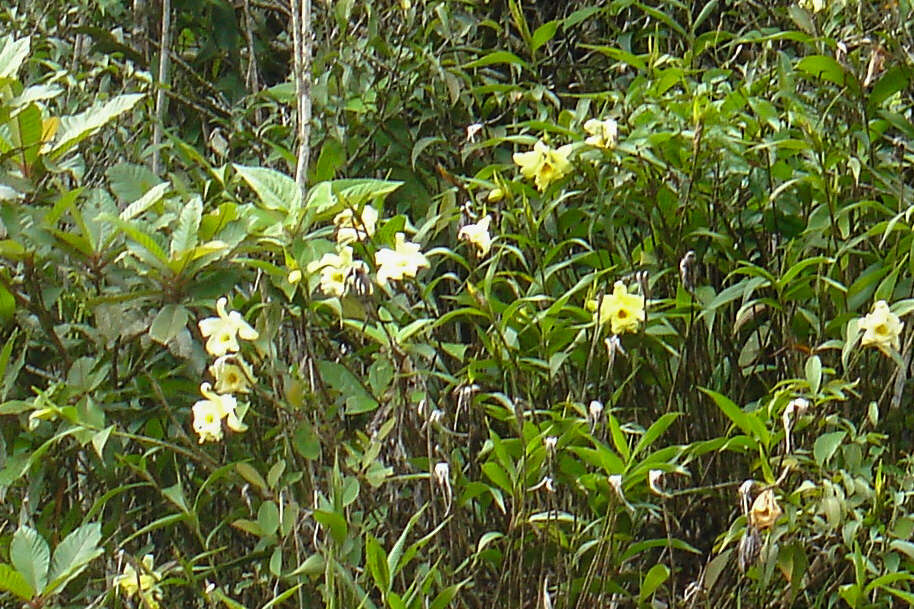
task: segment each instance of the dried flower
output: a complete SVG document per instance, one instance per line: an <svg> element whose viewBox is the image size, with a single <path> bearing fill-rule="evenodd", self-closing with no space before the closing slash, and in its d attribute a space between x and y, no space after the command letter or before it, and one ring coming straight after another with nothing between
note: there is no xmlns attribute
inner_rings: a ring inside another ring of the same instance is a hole
<svg viewBox="0 0 914 609"><path fill-rule="evenodd" d="M773 489L766 489L756 497L749 514L749 523L760 530L772 527L778 518L782 515L782 511L777 502Z"/></svg>

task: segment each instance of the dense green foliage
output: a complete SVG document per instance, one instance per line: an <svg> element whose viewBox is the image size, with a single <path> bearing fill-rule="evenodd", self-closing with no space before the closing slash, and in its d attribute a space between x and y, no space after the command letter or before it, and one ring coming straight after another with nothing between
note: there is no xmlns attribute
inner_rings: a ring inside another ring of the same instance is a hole
<svg viewBox="0 0 914 609"><path fill-rule="evenodd" d="M23 2L0 11L0 524L0 605L13 607L307 607L366 608L679 606L886 607L914 602L914 464L911 460L913 311L914 41L911 1L817 0L797 3L467 0L314 1L311 160L306 197L296 187L295 97L289 8L284 2L173 0L170 68L166 83L157 83L162 3L98 0ZM168 92L156 145L156 91Z"/></svg>

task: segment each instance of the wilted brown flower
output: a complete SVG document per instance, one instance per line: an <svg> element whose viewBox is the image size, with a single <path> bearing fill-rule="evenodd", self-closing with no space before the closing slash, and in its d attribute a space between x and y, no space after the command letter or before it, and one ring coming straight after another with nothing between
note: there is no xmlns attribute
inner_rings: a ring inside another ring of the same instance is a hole
<svg viewBox="0 0 914 609"><path fill-rule="evenodd" d="M777 502L773 489L767 489L758 495L752 505L749 515L749 523L760 530L770 528L783 513Z"/></svg>

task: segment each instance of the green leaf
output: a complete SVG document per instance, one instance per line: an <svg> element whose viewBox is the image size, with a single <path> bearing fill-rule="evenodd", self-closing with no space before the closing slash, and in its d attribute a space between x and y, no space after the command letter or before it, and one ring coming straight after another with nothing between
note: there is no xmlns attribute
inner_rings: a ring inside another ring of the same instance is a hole
<svg viewBox="0 0 914 609"><path fill-rule="evenodd" d="M814 444L814 458L820 467L824 467L829 460L834 454L843 441L847 434L844 430L823 434L817 438Z"/></svg>
<svg viewBox="0 0 914 609"><path fill-rule="evenodd" d="M23 600L29 600L37 594L21 574L6 563L0 565L0 590L11 592Z"/></svg>
<svg viewBox="0 0 914 609"><path fill-rule="evenodd" d="M813 55L802 58L796 65L797 70L810 76L831 82L839 86L850 86L855 89L859 88L854 78L846 72L841 64L832 57L823 55Z"/></svg>
<svg viewBox="0 0 914 609"><path fill-rule="evenodd" d="M148 234L138 227L117 217L107 213L103 213L98 216L98 220L110 222L115 225L131 239L151 255L166 268L169 261L169 257L164 250L152 236Z"/></svg>
<svg viewBox="0 0 914 609"><path fill-rule="evenodd" d="M21 65L28 55L30 50L30 39L26 37L15 40L10 36L5 36L2 40L2 45L0 45L0 79L15 78Z"/></svg>
<svg viewBox="0 0 914 609"><path fill-rule="evenodd" d="M180 213L178 224L173 234L170 246L170 251L172 259L194 248L197 244L197 234L201 221L203 205L200 195L194 195L188 203L184 205Z"/></svg>
<svg viewBox="0 0 914 609"><path fill-rule="evenodd" d="M370 535L366 539L365 554L366 563L378 589L385 595L390 591L390 573L388 568L387 557L386 553L378 541L374 536Z"/></svg>
<svg viewBox="0 0 914 609"><path fill-rule="evenodd" d="M324 527L329 530L333 538L338 544L342 544L345 540L348 533L348 527L344 518L339 513L322 510L314 510L313 515L315 520Z"/></svg>
<svg viewBox="0 0 914 609"><path fill-rule="evenodd" d="M698 387L702 392L709 396L726 416L741 430L749 437L761 443L767 447L769 442L769 432L763 423L754 414L745 412L731 400L725 396L712 390L701 387Z"/></svg>
<svg viewBox="0 0 914 609"><path fill-rule="evenodd" d="M648 572L645 576L642 582L639 596L642 603L652 596L659 586L663 584L668 578L670 574L669 568L662 564L655 564Z"/></svg>
<svg viewBox="0 0 914 609"><path fill-rule="evenodd" d="M674 412L665 414L653 423L641 438L631 454L632 459L643 450L651 446L682 413Z"/></svg>
<svg viewBox="0 0 914 609"><path fill-rule="evenodd" d="M119 215L121 220L128 221L142 214L161 199L170 186L170 183L165 182L152 187L136 200L125 208Z"/></svg>
<svg viewBox="0 0 914 609"><path fill-rule="evenodd" d="M31 588L37 592L43 591L47 583L47 575L50 562L50 552L46 542L37 531L29 527L22 526L14 534L10 546L10 558L15 569L20 573Z"/></svg>
<svg viewBox="0 0 914 609"><path fill-rule="evenodd" d="M161 185L162 181L146 166L123 162L113 166L107 170L105 174L108 179L110 189L121 203L133 202L140 199L151 190ZM139 214L134 214L127 217L121 217L128 220Z"/></svg>
<svg viewBox="0 0 914 609"><path fill-rule="evenodd" d="M244 462L235 463L235 468L238 474L248 482L252 484L262 491L268 491L268 485L260 473L252 466L248 463Z"/></svg>
<svg viewBox="0 0 914 609"><path fill-rule="evenodd" d="M166 344L176 336L180 331L186 327L189 314L188 310L183 305L173 304L166 304L159 312L150 327L149 332L150 337L161 344Z"/></svg>
<svg viewBox="0 0 914 609"><path fill-rule="evenodd" d="M264 535L274 535L279 527L280 521L279 510L275 502L269 500L263 502L258 510L257 523Z"/></svg>
<svg viewBox="0 0 914 609"><path fill-rule="evenodd" d="M531 52L535 53L538 49L551 40L554 36L559 26L559 22L555 20L545 23L537 28L534 32L531 39Z"/></svg>
<svg viewBox="0 0 914 609"><path fill-rule="evenodd" d="M50 593L65 586L70 581L77 576L87 567L88 563L103 553L103 549L99 547L102 535L100 523L88 523L71 532L55 549L49 577L50 581L45 593Z"/></svg>
<svg viewBox="0 0 914 609"><path fill-rule="evenodd" d="M868 99L868 105L872 108L878 106L887 99L896 93L907 88L910 82L910 71L899 65L895 65L888 69L874 85Z"/></svg>
<svg viewBox="0 0 914 609"><path fill-rule="evenodd" d="M516 55L508 51L501 50L492 52L476 60L470 62L462 66L463 69L467 69L476 68L505 63L518 66L524 68L529 68L528 64Z"/></svg>
<svg viewBox="0 0 914 609"><path fill-rule="evenodd" d="M292 211L300 206L300 191L294 180L288 176L272 169L257 167L251 167L233 163L234 168L250 187L258 196L263 207L270 210Z"/></svg>
<svg viewBox="0 0 914 609"><path fill-rule="evenodd" d="M344 396L346 407L346 413L351 415L374 411L380 405L368 392L355 375L344 366L338 363L323 360L317 363L321 377L330 387Z"/></svg>
<svg viewBox="0 0 914 609"><path fill-rule="evenodd" d="M54 159L58 158L88 136L94 133L121 114L130 110L146 95L142 94L126 94L117 96L105 102L97 103L85 111L73 116L62 117L56 143L52 147L49 154Z"/></svg>
<svg viewBox="0 0 914 609"><path fill-rule="evenodd" d="M816 354L808 358L805 367L806 379L812 393L818 393L821 386L822 376L822 364L820 359Z"/></svg>

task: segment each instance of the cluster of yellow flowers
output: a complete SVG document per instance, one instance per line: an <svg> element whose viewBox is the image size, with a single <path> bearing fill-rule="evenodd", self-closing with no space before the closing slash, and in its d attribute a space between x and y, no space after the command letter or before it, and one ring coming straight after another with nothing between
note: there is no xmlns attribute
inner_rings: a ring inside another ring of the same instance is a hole
<svg viewBox="0 0 914 609"><path fill-rule="evenodd" d="M513 154L514 163L519 166L524 177L528 179L533 179L538 189L543 192L554 182L568 174L572 168L569 156L573 149L572 144L564 145L558 148L552 148L540 139L535 144L532 151ZM613 119L609 118L604 120L590 119L585 122L583 126L588 136L585 140L585 144L606 150L612 149L616 145L618 138L618 123ZM489 194L489 199L500 198L503 193L502 188L497 188Z"/></svg>
<svg viewBox="0 0 914 609"><path fill-rule="evenodd" d="M160 609L159 601L163 595L157 583L163 578L160 572L153 570L154 559L150 553L142 558L141 564L143 568L139 574L130 562L126 564L123 573L115 578L113 583L127 598L131 598L135 595L139 595L141 599L141 605L150 609Z"/></svg>
<svg viewBox="0 0 914 609"><path fill-rule="evenodd" d="M306 269L309 274L320 273L320 289L325 295L339 297L346 294L355 277L368 275L369 269L364 261L354 259L354 253L350 243L367 240L374 235L379 213L370 205L366 205L357 219L352 209L346 209L337 214L333 221L336 228L337 249L335 253L327 253L318 260L309 263ZM377 267L377 283L384 286L391 280L401 280L407 277L414 277L420 268L429 268L428 259L420 252L420 246L405 239L404 233L397 233L395 237L395 249L383 248L375 253L375 263ZM290 284L301 280L301 273L294 269L289 276ZM371 283L365 282L361 284L362 289L371 292Z"/></svg>
<svg viewBox="0 0 914 609"><path fill-rule="evenodd" d="M226 312L227 298L221 297L216 302L217 316L201 320L198 325L203 336L207 338L206 351L217 358L208 370L215 380L215 392L210 382L201 383L200 391L205 399L197 401L193 407L193 429L198 434L200 443L221 441L223 437L223 419L230 430L241 433L247 429L237 411L238 405L234 393L249 393L254 374L240 354L239 338L246 340L255 340L260 336L237 311Z"/></svg>

